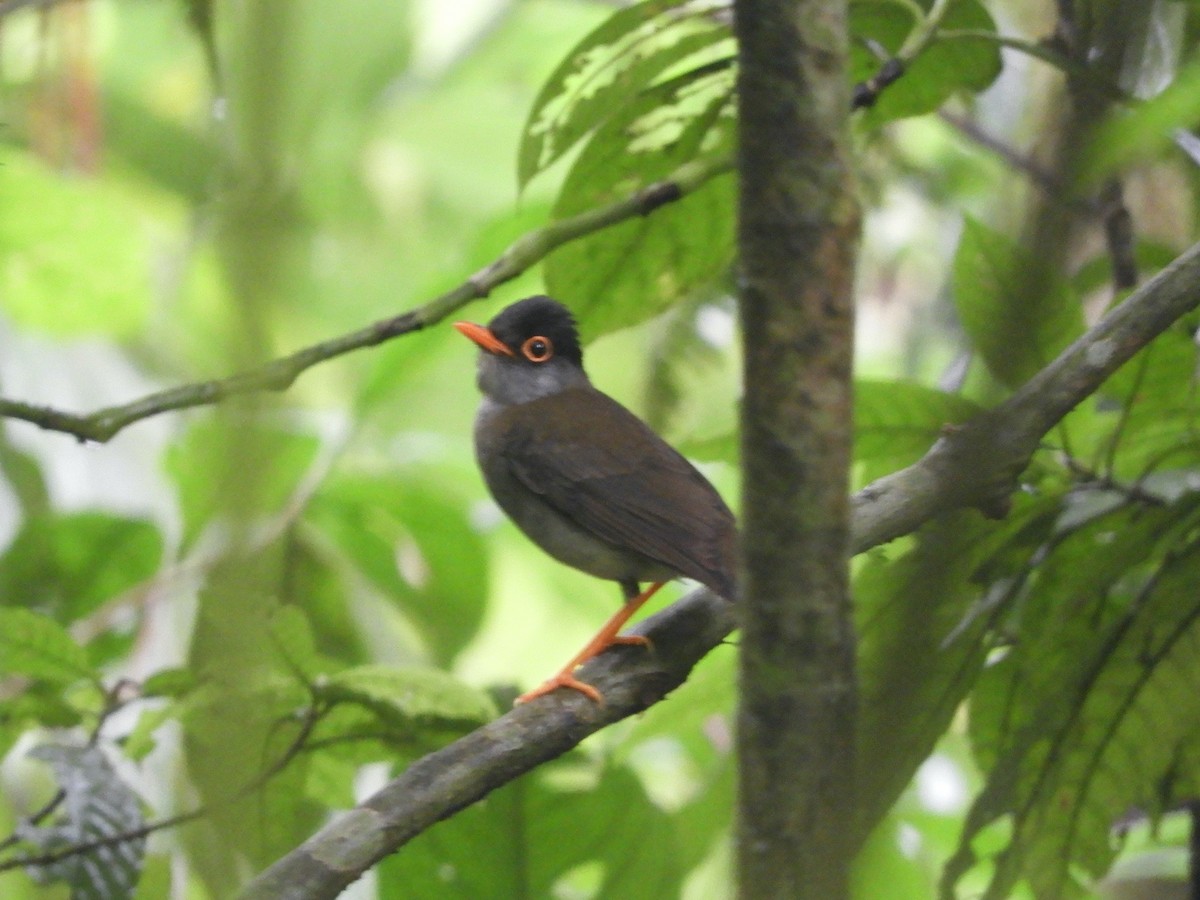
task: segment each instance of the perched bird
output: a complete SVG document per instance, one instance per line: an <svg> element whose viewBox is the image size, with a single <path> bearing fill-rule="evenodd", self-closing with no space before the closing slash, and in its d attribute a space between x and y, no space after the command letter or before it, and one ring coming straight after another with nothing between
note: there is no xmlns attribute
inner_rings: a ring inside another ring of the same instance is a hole
<svg viewBox="0 0 1200 900"><path fill-rule="evenodd" d="M560 561L595 576L617 581L625 604L560 672L517 700L521 703L560 687L570 687L601 703L600 692L573 676L577 667L614 644L647 644L646 638L618 635L622 626L666 581L679 576L695 579L730 601L735 596L735 518L714 488L693 466L632 413L592 385L583 368L581 348L574 319L566 307L547 296L533 296L505 308L486 326L460 321L454 327L480 347L477 381L483 397L475 422L475 448L478 463L495 501L532 541Z"/></svg>

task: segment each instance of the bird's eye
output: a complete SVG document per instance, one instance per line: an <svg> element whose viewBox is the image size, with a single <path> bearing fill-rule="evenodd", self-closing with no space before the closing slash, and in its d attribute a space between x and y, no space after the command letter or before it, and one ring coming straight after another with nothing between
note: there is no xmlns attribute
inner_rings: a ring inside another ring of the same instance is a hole
<svg viewBox="0 0 1200 900"><path fill-rule="evenodd" d="M532 336L524 342L521 349L524 356L531 361L537 363L548 361L553 355L553 343L548 337L540 336Z"/></svg>

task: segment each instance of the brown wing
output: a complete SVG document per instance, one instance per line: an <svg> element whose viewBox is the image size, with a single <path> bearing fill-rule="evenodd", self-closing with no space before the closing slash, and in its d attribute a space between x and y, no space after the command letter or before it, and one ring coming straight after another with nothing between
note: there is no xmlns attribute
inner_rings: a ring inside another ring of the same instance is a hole
<svg viewBox="0 0 1200 900"><path fill-rule="evenodd" d="M525 405L522 418L538 427L535 441L524 424L511 427L503 453L514 476L581 527L612 544L634 550L708 586L726 598L734 599L735 527L733 515L711 484L686 460L629 411L599 391L585 388L564 391Z"/></svg>

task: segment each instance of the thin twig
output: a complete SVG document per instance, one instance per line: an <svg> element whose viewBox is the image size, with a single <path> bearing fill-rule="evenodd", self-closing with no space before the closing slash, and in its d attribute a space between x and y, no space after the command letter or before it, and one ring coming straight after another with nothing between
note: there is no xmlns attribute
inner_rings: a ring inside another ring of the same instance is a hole
<svg viewBox="0 0 1200 900"><path fill-rule="evenodd" d="M855 85L852 94L852 109L870 108L877 101L884 90L902 77L914 59L918 56L935 40L941 24L952 5L952 0L935 0L927 14L916 2L911 4L918 23L909 34L894 57L882 59L880 67L872 78Z"/></svg>
<svg viewBox="0 0 1200 900"><path fill-rule="evenodd" d="M1090 198L1073 196L1066 186L1050 171L1035 160L1031 155L1024 153L988 132L975 121L965 116L943 109L937 113L938 117L972 142L996 154L1012 169L1023 174L1049 197L1083 214L1094 217L1101 213L1100 203Z"/></svg>
<svg viewBox="0 0 1200 900"><path fill-rule="evenodd" d="M221 379L184 385L154 393L128 403L104 408L88 414L76 414L25 402L0 398L0 416L27 421L44 429L73 435L81 441L106 442L130 424L165 412L215 404L236 395L287 390L299 375L318 363L434 325L469 302L486 297L498 286L518 276L562 244L638 216L644 216L695 191L710 180L731 170L732 163L727 157L689 162L675 171L672 176L635 191L623 199L550 224L526 234L508 247L500 257L452 290L415 309L306 348L256 367Z"/></svg>
<svg viewBox="0 0 1200 900"><path fill-rule="evenodd" d="M130 679L122 678L117 680L105 694L104 705L88 737L86 746L94 747L98 744L103 727L112 716L130 702L124 697L133 683ZM66 792L60 787L51 798L40 808L25 818L25 823L30 826L37 826L56 810L66 798ZM23 840L18 834L14 833L0 841L0 852L15 846Z"/></svg>

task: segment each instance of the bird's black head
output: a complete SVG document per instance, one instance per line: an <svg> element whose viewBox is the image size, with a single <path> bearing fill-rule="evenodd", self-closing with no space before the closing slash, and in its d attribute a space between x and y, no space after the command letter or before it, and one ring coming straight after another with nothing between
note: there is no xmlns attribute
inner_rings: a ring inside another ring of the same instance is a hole
<svg viewBox="0 0 1200 900"><path fill-rule="evenodd" d="M549 297L539 295L522 300L507 307L491 320L486 327L467 322L456 323L455 327L482 348L479 360L479 386L490 399L506 404L527 402L588 381L582 367L582 353L574 318L566 307Z"/></svg>
<svg viewBox="0 0 1200 900"><path fill-rule="evenodd" d="M540 295L523 299L505 308L489 322L488 329L517 356L535 364L543 364L554 358L564 359L582 368L582 355L575 320L568 308L548 296Z"/></svg>

